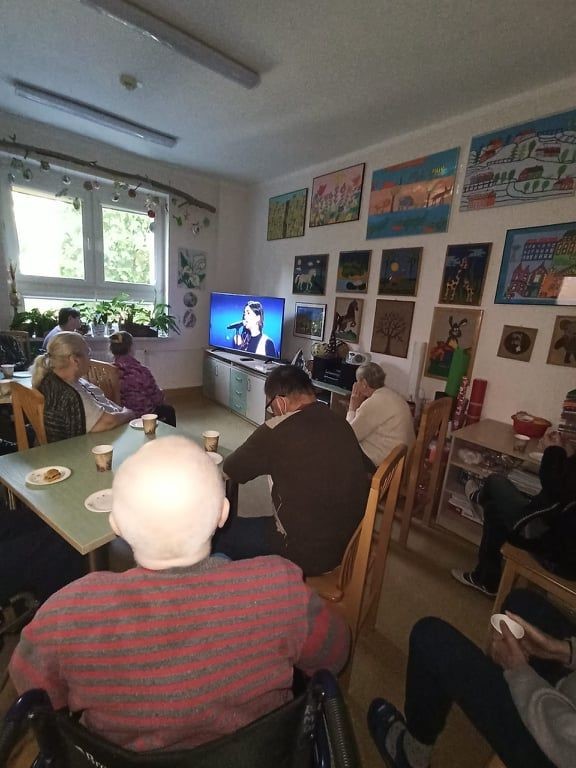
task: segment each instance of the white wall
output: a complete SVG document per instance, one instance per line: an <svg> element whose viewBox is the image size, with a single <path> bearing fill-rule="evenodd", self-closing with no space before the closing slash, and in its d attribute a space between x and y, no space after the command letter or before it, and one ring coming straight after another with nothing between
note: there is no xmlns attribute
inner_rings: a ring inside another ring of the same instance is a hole
<svg viewBox="0 0 576 768"><path fill-rule="evenodd" d="M576 107L576 77L546 87L402 137L270 182L253 189L252 213L248 245L248 258L242 290L287 297L283 357L291 357L300 346L309 347L308 341L292 336L292 325L295 299L304 300L292 294L294 256L330 252L326 296L303 299L328 305L326 339L330 332L333 316L338 255L341 250L372 249L370 280L364 306L364 315L359 348L369 351L382 249L406 246L422 246L424 250L408 359L373 354L388 373L387 384L407 395L412 346L417 341L428 341L433 310L437 304L447 244L488 241L493 243L482 306L484 314L473 375L489 381L483 416L506 421L520 408L558 422L562 402L567 390L576 387L576 369L545 364L555 318L558 314L575 314L575 307L515 306L493 304L506 229L576 220L576 201L574 197L466 213L459 213L460 195L471 136ZM448 232L442 234L371 240L366 240L366 228L372 170L456 146L460 147L460 164ZM304 237L266 242L268 197L304 187L311 189L312 177L360 162L367 163L360 221L306 229ZM496 357L503 324L523 325L539 329L530 364ZM441 381L424 377L423 387L426 398L444 387Z"/></svg>

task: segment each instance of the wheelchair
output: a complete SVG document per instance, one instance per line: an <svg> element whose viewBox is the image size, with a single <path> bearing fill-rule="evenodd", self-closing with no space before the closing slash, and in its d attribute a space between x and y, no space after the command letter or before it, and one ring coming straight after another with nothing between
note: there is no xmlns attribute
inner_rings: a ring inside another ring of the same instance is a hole
<svg viewBox="0 0 576 768"><path fill-rule="evenodd" d="M135 752L124 749L87 730L75 716L64 710L54 711L45 690L35 689L24 693L13 705L5 717L0 740L0 767L4 767L13 748L28 724L32 725L40 751L32 768L360 768L361 763L350 719L335 677L323 669L311 678L303 693L290 702L235 732L190 750Z"/></svg>

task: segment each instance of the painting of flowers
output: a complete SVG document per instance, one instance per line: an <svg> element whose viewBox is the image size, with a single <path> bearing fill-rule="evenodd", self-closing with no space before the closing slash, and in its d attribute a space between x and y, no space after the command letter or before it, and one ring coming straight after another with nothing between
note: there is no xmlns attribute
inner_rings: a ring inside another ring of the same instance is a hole
<svg viewBox="0 0 576 768"><path fill-rule="evenodd" d="M312 190L309 227L313 227L358 220L360 216L360 209L365 165L363 163L314 178Z"/></svg>
<svg viewBox="0 0 576 768"><path fill-rule="evenodd" d="M180 248L178 251L178 276L177 280L178 284L190 289L194 289L203 288L207 269L206 254L203 252Z"/></svg>
<svg viewBox="0 0 576 768"><path fill-rule="evenodd" d="M270 198L269 203L267 241L304 236L305 219L308 189L307 188Z"/></svg>

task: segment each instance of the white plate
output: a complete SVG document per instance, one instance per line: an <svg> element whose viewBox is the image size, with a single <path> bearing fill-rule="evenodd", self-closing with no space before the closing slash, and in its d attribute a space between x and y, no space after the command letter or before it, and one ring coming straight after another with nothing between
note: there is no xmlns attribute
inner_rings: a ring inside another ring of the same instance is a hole
<svg viewBox="0 0 576 768"><path fill-rule="evenodd" d="M458 451L458 456L465 464L474 465L480 464L482 460L482 454L478 452L467 448L463 448Z"/></svg>
<svg viewBox="0 0 576 768"><path fill-rule="evenodd" d="M131 420L129 423L130 427L134 429L142 430L143 428L143 423L142 418L138 418Z"/></svg>
<svg viewBox="0 0 576 768"><path fill-rule="evenodd" d="M543 452L540 452L536 451L538 452L533 452L529 453L529 458L538 464L542 462Z"/></svg>
<svg viewBox="0 0 576 768"><path fill-rule="evenodd" d="M32 373L26 371L24 372L16 372L13 374L13 378L27 378L31 377Z"/></svg>
<svg viewBox="0 0 576 768"><path fill-rule="evenodd" d="M112 489L111 488L99 491L92 494L85 500L84 505L89 511L97 513L110 513L112 510Z"/></svg>
<svg viewBox="0 0 576 768"><path fill-rule="evenodd" d="M62 466L52 465L53 466L48 466L31 471L25 478L25 482L31 485L43 486L52 485L65 480L72 474L71 469ZM44 474L50 469L56 469L60 471L61 476L55 480L50 481L44 480Z"/></svg>
<svg viewBox="0 0 576 768"><path fill-rule="evenodd" d="M213 462L217 465L221 464L223 460L223 456L218 453L214 452L207 452L207 454Z"/></svg>

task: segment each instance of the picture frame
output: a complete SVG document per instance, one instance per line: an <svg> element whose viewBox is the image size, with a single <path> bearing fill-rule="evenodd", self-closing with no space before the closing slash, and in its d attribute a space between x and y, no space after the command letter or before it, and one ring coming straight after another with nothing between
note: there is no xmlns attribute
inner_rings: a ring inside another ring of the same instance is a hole
<svg viewBox="0 0 576 768"><path fill-rule="evenodd" d="M325 295L329 254L317 254L296 256L294 261L292 293L302 295Z"/></svg>
<svg viewBox="0 0 576 768"><path fill-rule="evenodd" d="M500 342L497 353L497 356L508 359L525 362L529 362L531 358L538 329L519 326L504 325Z"/></svg>
<svg viewBox="0 0 576 768"><path fill-rule="evenodd" d="M564 305L574 305L576 301L576 222L570 222L507 230L494 303L499 304Z"/></svg>
<svg viewBox="0 0 576 768"><path fill-rule="evenodd" d="M407 359L412 326L415 302L390 299L377 299L376 304L370 349L373 352Z"/></svg>
<svg viewBox="0 0 576 768"><path fill-rule="evenodd" d="M365 166L364 162L313 178L309 219L309 228L359 220L360 213Z"/></svg>
<svg viewBox="0 0 576 768"><path fill-rule="evenodd" d="M361 328L364 300L353 297L336 297L335 301L334 326L336 338L345 342L355 344L359 343Z"/></svg>
<svg viewBox="0 0 576 768"><path fill-rule="evenodd" d="M337 275L336 291L342 293L367 293L368 287L371 254L371 250L358 250L354 251L346 251L340 252Z"/></svg>
<svg viewBox="0 0 576 768"><path fill-rule="evenodd" d="M547 363L560 366L576 368L576 315L559 315L556 318L548 353Z"/></svg>
<svg viewBox="0 0 576 768"><path fill-rule="evenodd" d="M473 369L477 346L483 314L483 310L470 308L452 307L434 307L424 375L433 378L447 380L453 353L456 348L463 348L470 356L466 375L470 377Z"/></svg>
<svg viewBox="0 0 576 768"><path fill-rule="evenodd" d="M423 247L397 248L382 250L379 278L378 295L403 296L416 296L417 294Z"/></svg>
<svg viewBox="0 0 576 768"><path fill-rule="evenodd" d="M443 274L438 301L439 304L457 304L473 306L479 306L481 303L490 255L492 243L469 244L447 245Z"/></svg>
<svg viewBox="0 0 576 768"><path fill-rule="evenodd" d="M267 233L267 241L304 236L308 192L308 188L306 188L269 198Z"/></svg>
<svg viewBox="0 0 576 768"><path fill-rule="evenodd" d="M320 341L324 340L326 309L328 305L322 304L296 302L295 309L293 335L299 337Z"/></svg>

